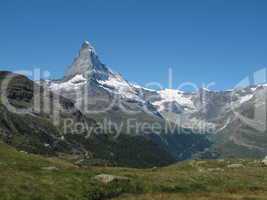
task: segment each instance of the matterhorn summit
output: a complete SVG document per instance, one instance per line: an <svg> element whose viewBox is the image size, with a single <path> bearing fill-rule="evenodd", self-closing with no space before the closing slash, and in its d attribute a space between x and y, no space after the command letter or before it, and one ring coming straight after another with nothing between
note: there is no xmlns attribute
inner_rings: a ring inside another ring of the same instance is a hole
<svg viewBox="0 0 267 200"><path fill-rule="evenodd" d="M77 56L72 63L68 69L63 79L54 81L47 82L50 89L55 92L60 94L65 97L70 99L79 105L78 106L79 108L81 104L89 104L84 101L90 101L90 107L102 107L100 108L106 107L107 104L113 103L116 101L120 101L119 105L126 104L130 108L138 111L142 110L143 105L147 103L140 94L140 89L136 87L123 78L119 73L114 72L101 62L95 51L94 47L87 41L82 44ZM87 94L87 96L80 97L80 94Z"/></svg>
<svg viewBox="0 0 267 200"><path fill-rule="evenodd" d="M81 75L85 78L88 78L93 77L97 79L107 79L109 72L109 71L106 67L99 59L93 46L87 41L85 41L82 45L79 52L77 57L76 57L71 65L68 69L65 75L64 80L68 80L76 76L77 75Z"/></svg>
<svg viewBox="0 0 267 200"><path fill-rule="evenodd" d="M122 77L119 73L115 73L111 69L101 62L94 48L88 41L83 42L79 51L73 62L67 69L65 76L61 80L46 81L48 87L52 92L57 93L72 101L77 109L87 116L95 119L100 122L110 120L118 124L122 124L127 126L128 119L135 119L135 123L144 123L151 124L158 123L165 127L165 124L175 124L178 128L193 130L197 133L216 135L215 140L222 141L226 145L236 145L244 148L248 147L257 152L261 156L266 155L267 149L261 150L261 145L255 145L253 140L248 136L247 131L254 137L258 144L262 134L257 130L250 131L247 127L246 121L242 121L238 118L237 113L247 119L253 119L253 114L255 109L265 111L261 96L266 95L267 85L257 85L233 90L221 91L214 91L201 88L195 92L186 92L175 89L151 90L129 82ZM123 132L128 132L127 127L122 127ZM225 153L221 147L221 154ZM141 132L136 129L134 133ZM233 135L232 130L236 130Z"/></svg>
<svg viewBox="0 0 267 200"><path fill-rule="evenodd" d="M92 84L96 85L108 83L112 83L127 82L118 74L114 73L107 67L101 62L94 48L88 41L84 41L82 44L77 56L74 59L71 65L68 67L63 79L49 82L50 89L56 92L64 90L68 91L71 90L78 90L82 88L86 85L90 85Z"/></svg>

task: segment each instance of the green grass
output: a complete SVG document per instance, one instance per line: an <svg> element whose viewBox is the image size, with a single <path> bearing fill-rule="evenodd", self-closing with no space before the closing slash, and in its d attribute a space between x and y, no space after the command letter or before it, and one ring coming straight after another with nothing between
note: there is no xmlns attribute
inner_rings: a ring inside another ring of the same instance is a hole
<svg viewBox="0 0 267 200"><path fill-rule="evenodd" d="M13 149L1 144L0 147L0 188L1 200L10 200L15 199L19 200L42 199L83 199L82 195L87 188L85 188L91 176L95 175L90 171L86 171L78 170L75 166L60 160L51 158L47 159L37 156L25 154L26 153L17 152ZM41 168L52 166L59 168L59 171L48 171Z"/></svg>
<svg viewBox="0 0 267 200"><path fill-rule="evenodd" d="M3 200L69 200L99 200L107 197L110 198L126 192L136 193L140 191L139 183L134 180L128 183L120 182L113 183L109 185L104 185L97 182L92 179L97 174L101 173L101 168L97 169L89 168L83 169L65 161L55 158L46 158L39 156L16 151L16 150L0 142L0 199ZM46 170L47 167L53 167L57 170Z"/></svg>
<svg viewBox="0 0 267 200"><path fill-rule="evenodd" d="M224 200L262 200L266 199L267 193L267 168L261 166L260 162L251 160L197 161L188 161L162 168L144 169L140 169L101 167L80 168L66 161L55 158L48 158L18 151L0 142L0 200L7 200L100 200L114 198L117 200L131 200L136 199L140 200L161 199L177 199ZM100 184L91 178L102 173L129 177L131 182L116 182L106 185ZM226 166L234 163L240 163L244 165L244 168L231 169ZM52 166L57 168L57 170L46 170L43 168Z"/></svg>

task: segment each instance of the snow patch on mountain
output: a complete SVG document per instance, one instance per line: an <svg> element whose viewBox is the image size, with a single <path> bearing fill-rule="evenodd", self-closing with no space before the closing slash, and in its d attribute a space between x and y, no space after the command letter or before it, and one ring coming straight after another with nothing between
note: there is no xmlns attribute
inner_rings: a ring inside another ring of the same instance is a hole
<svg viewBox="0 0 267 200"><path fill-rule="evenodd" d="M192 100L192 96L191 95L187 95L183 92L178 90L170 89L166 89L158 91L159 96L160 94L161 100L152 103L156 106L159 107L160 111L164 109L163 105L167 102L176 102L180 105L186 108L192 109L196 109L195 108L194 104Z"/></svg>
<svg viewBox="0 0 267 200"><path fill-rule="evenodd" d="M67 90L65 91L71 90L78 89L82 87L82 86L86 84L87 80L83 75L79 74L78 74L69 80L65 82L49 82L49 87L52 91Z"/></svg>
<svg viewBox="0 0 267 200"><path fill-rule="evenodd" d="M156 90L145 87L139 85L135 83L131 83L131 85L137 89L141 89L146 91L155 92L156 92Z"/></svg>
<svg viewBox="0 0 267 200"><path fill-rule="evenodd" d="M140 97L134 87L120 76L121 75L115 74L111 75L113 76L109 76L107 80L98 80L97 82L104 88L124 98L131 99L144 103L146 102L141 98Z"/></svg>
<svg viewBox="0 0 267 200"><path fill-rule="evenodd" d="M110 87L122 92L130 89L130 85L124 80L120 77L119 76L111 77L111 76L107 79L109 80L99 80L98 82L104 86Z"/></svg>
<svg viewBox="0 0 267 200"><path fill-rule="evenodd" d="M251 98L252 100L253 94L247 94L249 95L242 96L239 101L240 104L242 104L250 100Z"/></svg>

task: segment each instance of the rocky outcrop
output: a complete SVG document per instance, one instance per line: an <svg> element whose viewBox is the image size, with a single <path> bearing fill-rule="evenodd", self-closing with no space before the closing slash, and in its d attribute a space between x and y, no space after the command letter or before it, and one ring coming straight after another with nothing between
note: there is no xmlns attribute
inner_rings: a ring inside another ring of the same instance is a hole
<svg viewBox="0 0 267 200"><path fill-rule="evenodd" d="M99 181L99 182L104 184L108 184L112 182L122 181L129 182L130 180L129 178L121 176L117 176L106 174L101 174L96 176L92 179Z"/></svg>
<svg viewBox="0 0 267 200"><path fill-rule="evenodd" d="M236 168L242 168L246 167L242 164L229 164L231 165L227 165L227 168L235 169Z"/></svg>
<svg viewBox="0 0 267 200"><path fill-rule="evenodd" d="M263 166L267 167L267 155L261 162Z"/></svg>

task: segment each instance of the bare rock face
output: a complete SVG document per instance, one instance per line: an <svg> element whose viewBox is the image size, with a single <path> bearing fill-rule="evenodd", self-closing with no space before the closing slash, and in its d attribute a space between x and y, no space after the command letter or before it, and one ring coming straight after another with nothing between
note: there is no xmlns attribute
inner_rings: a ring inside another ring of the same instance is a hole
<svg viewBox="0 0 267 200"><path fill-rule="evenodd" d="M91 74L97 74L98 76L94 78L99 78L103 76L108 74L108 69L104 66L106 65L102 64L97 55L94 49L88 41L85 41L82 45L78 55L74 60L72 64L69 68L67 72L66 71L65 79L69 79L74 77L74 76L79 74L84 76L87 77Z"/></svg>
<svg viewBox="0 0 267 200"><path fill-rule="evenodd" d="M101 174L96 176L95 175L94 180L96 180L104 184L108 184L112 182L121 181L126 181L126 182L130 181L130 179L126 177L118 176L111 175L107 174Z"/></svg>

